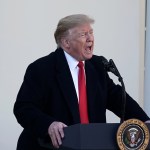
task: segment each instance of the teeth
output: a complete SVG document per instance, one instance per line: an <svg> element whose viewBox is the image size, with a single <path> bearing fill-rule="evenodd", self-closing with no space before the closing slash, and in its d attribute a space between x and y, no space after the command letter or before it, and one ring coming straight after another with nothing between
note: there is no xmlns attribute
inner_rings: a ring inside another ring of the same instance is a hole
<svg viewBox="0 0 150 150"><path fill-rule="evenodd" d="M91 49L86 49L86 53L90 54L91 53Z"/></svg>
<svg viewBox="0 0 150 150"><path fill-rule="evenodd" d="M86 49L87 51L91 51L91 47L87 47Z"/></svg>

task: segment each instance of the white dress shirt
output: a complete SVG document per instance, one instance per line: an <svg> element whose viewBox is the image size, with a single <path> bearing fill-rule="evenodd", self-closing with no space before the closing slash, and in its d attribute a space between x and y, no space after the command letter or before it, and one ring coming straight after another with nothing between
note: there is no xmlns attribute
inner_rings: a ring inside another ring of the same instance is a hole
<svg viewBox="0 0 150 150"><path fill-rule="evenodd" d="M77 65L78 65L79 61L78 61L66 52L64 51L65 56L67 60L69 67L71 73L75 88L78 100L79 100L78 83L78 75L79 69Z"/></svg>

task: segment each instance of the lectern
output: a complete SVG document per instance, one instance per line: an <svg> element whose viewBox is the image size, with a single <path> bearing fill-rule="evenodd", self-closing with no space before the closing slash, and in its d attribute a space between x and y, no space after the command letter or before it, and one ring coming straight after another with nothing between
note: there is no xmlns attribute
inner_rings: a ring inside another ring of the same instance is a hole
<svg viewBox="0 0 150 150"><path fill-rule="evenodd" d="M119 124L104 124L106 123L99 124L95 123L93 124L79 124L71 126L65 129L65 137L63 141L62 148L66 149L67 150L67 149L74 150L72 149L81 150L87 150L110 149L116 149L118 148L116 140L116 135Z"/></svg>
<svg viewBox="0 0 150 150"><path fill-rule="evenodd" d="M78 124L70 126L66 128L64 128L65 136L63 140L63 142L60 148L62 150L115 150L119 149L117 144L116 137L117 131L120 124L118 123L106 123L108 124L102 123L94 123L90 124ZM48 148L52 148L49 143L45 143L42 141L40 141L41 145ZM147 125L150 132L150 124L147 124ZM148 149L150 149L150 145L149 143Z"/></svg>

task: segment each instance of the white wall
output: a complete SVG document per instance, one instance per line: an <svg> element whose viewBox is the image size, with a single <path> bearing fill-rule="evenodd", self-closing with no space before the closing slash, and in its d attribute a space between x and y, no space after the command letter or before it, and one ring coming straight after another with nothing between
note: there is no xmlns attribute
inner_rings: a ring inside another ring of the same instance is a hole
<svg viewBox="0 0 150 150"><path fill-rule="evenodd" d="M148 0L147 3L147 14L146 29L146 45L145 60L145 83L144 98L144 107L146 111L149 115L150 117L150 91L149 93L150 87L150 1Z"/></svg>
<svg viewBox="0 0 150 150"><path fill-rule="evenodd" d="M145 0L77 0L75 1L69 0L0 0L0 92L0 150L15 150L18 137L22 129L19 124L18 125L13 114L13 106L19 89L22 82L27 65L38 58L48 54L56 48L56 45L53 36L58 20L64 16L76 13L84 13L93 17L96 21L94 26L95 38L95 54L103 55L108 59L112 58L115 62L124 80L128 93L142 105L143 91L143 70L139 69L143 69L144 37L144 4ZM108 112L108 122L117 122L120 120Z"/></svg>

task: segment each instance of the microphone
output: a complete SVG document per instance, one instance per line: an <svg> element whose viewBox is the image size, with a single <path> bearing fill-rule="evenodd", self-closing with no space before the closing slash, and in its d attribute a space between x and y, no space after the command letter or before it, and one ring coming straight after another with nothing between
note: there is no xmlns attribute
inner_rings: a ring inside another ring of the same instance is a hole
<svg viewBox="0 0 150 150"><path fill-rule="evenodd" d="M106 71L111 72L116 75L119 79L120 82L122 78L113 60L111 58L108 63L108 61L104 56L102 62L103 63L106 70Z"/></svg>
<svg viewBox="0 0 150 150"><path fill-rule="evenodd" d="M123 79L120 74L113 60L111 58L108 63L108 60L104 57L102 57L102 62L104 66L106 71L111 72L117 76L118 77L118 81L121 83L122 87L122 100L123 106L122 104L122 109L121 116L122 114L121 121L119 122L124 122L125 109L126 103L126 95L125 86L123 80Z"/></svg>

